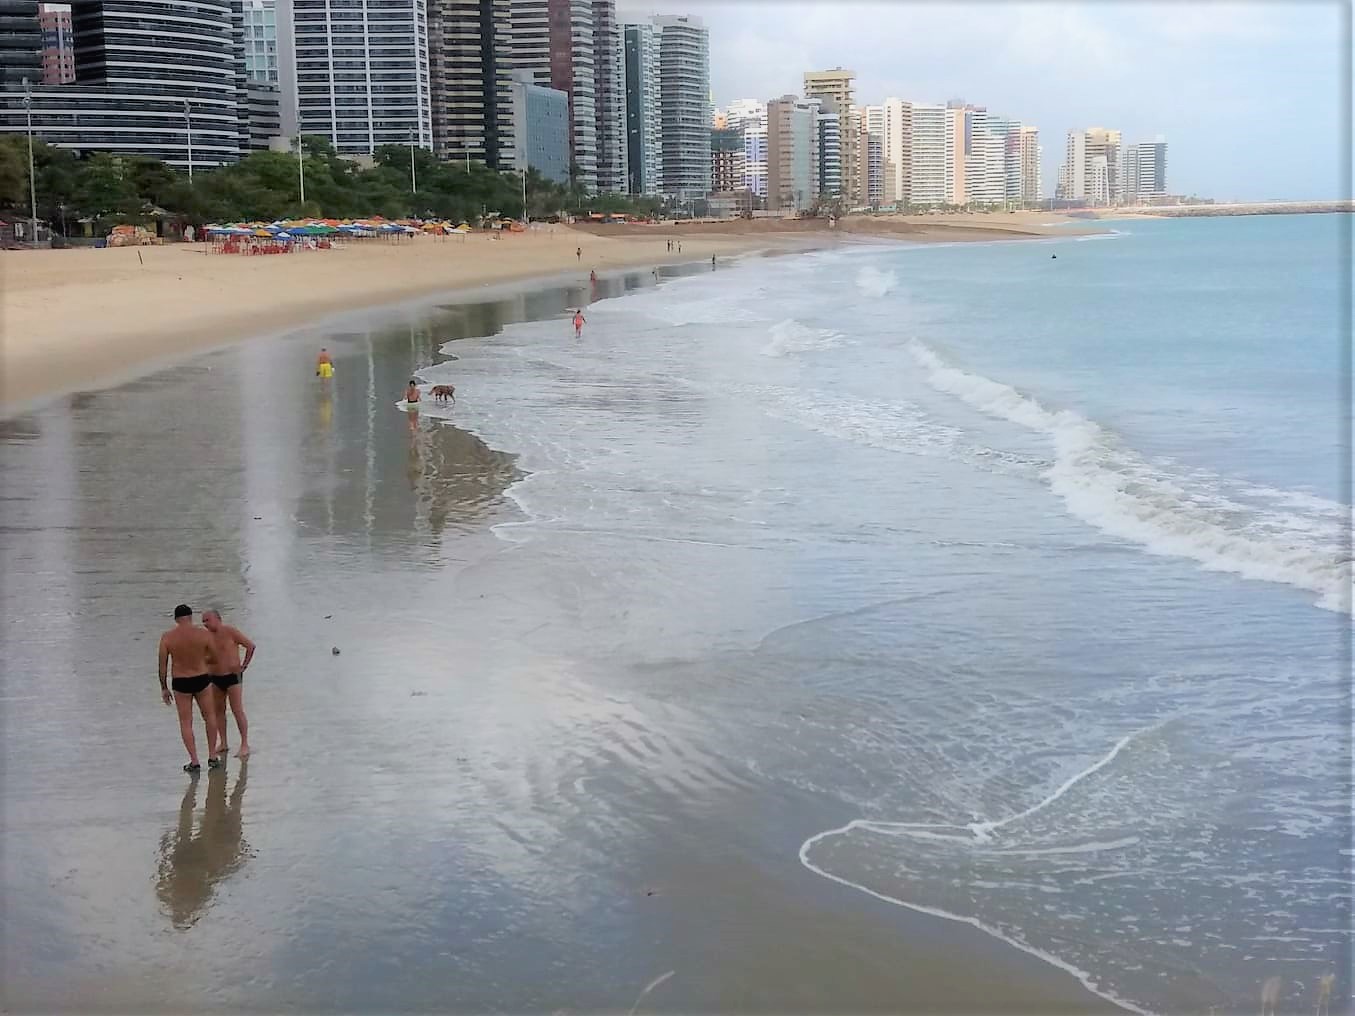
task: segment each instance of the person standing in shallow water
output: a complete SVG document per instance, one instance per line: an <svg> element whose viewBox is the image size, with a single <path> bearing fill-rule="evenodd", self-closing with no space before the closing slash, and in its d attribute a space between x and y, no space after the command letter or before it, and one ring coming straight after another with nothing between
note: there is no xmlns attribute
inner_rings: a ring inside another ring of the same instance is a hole
<svg viewBox="0 0 1355 1016"><path fill-rule="evenodd" d="M419 403L420 399L420 393L415 380L411 379L408 384L405 399L406 403L410 405L415 405Z"/></svg>
<svg viewBox="0 0 1355 1016"><path fill-rule="evenodd" d="M216 741L215 716L212 700L209 672L216 661L211 636L206 630L192 625L192 607L180 603L174 610L175 626L161 636L158 652L158 669L163 701L176 707L182 740L189 756L189 763L183 767L185 772L196 773L201 769L196 749L192 712L193 702L197 703L207 729L207 744L209 751ZM209 755L209 767L214 768L221 764ZM167 672L172 674L172 692L167 680Z"/></svg>
<svg viewBox="0 0 1355 1016"><path fill-rule="evenodd" d="M581 337L582 327L587 322L580 308L573 316L573 324L575 332L577 338Z"/></svg>
<svg viewBox="0 0 1355 1016"><path fill-rule="evenodd" d="M240 746L236 757L244 760L249 757L248 724L243 705L243 678L255 652L256 645L240 630L223 622L219 610L203 611L203 625L211 635L215 661L210 670L216 720L217 742L209 747L209 755L222 759L228 754L226 709L228 702L240 736ZM243 662L238 653L242 647L245 651Z"/></svg>

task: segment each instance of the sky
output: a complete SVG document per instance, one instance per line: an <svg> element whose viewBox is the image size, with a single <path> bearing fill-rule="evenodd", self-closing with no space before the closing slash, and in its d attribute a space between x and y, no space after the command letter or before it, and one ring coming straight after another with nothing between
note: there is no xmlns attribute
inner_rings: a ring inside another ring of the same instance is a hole
<svg viewBox="0 0 1355 1016"><path fill-rule="evenodd" d="M737 98L768 98L802 91L802 72L840 66L856 71L856 103L877 103L890 96L925 103L958 98L1040 128L1045 193L1052 196L1067 130L1092 126L1119 128L1127 141L1167 140L1169 191L1225 200L1314 200L1350 197L1350 26L1341 0L1285 0L1273 3L1176 0L1172 2L940 3L777 0L616 0L621 20L639 20L655 13L700 15L710 29L712 90L717 107Z"/></svg>

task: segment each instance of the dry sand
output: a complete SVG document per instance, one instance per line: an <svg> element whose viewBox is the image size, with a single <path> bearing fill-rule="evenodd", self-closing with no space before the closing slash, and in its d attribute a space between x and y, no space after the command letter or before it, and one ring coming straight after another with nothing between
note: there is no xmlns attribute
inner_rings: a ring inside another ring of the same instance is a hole
<svg viewBox="0 0 1355 1016"><path fill-rule="evenodd" d="M397 241L358 241L334 250L271 256L219 255L201 243L159 247L0 252L0 339L0 417L60 393L122 381L170 360L271 331L283 331L335 313L439 293L564 273L586 273L701 260L758 250L796 251L869 235L923 242L1031 237L1051 232L1048 213L1020 213L1010 216L961 215L848 217L830 231L825 220L743 220L646 226L552 227L491 239L487 232L449 238L418 237ZM669 237L682 241L681 253L667 250Z"/></svg>
<svg viewBox="0 0 1355 1016"><path fill-rule="evenodd" d="M334 313L441 292L569 272L588 273L729 255L768 245L734 237L712 238L685 244L682 256L667 252L664 237L648 233L643 240L598 238L559 228L490 239L490 233L447 238L418 237L399 241L359 241L334 250L267 256L219 255L200 243L138 248L13 251L0 253L3 359L0 363L0 416L55 394L125 378L157 363L260 334L294 327Z"/></svg>

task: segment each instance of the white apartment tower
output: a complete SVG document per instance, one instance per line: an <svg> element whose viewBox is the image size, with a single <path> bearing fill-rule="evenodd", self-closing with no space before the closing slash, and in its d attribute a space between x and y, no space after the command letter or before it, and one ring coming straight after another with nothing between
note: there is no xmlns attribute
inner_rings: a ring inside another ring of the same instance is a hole
<svg viewBox="0 0 1355 1016"><path fill-rule="evenodd" d="M742 131L744 143L744 172L743 187L763 198L767 197L767 104L761 100L751 99L739 99L730 103L725 115L726 127Z"/></svg>
<svg viewBox="0 0 1355 1016"><path fill-rule="evenodd" d="M901 210L916 201L911 196L913 113L913 104L897 98L887 98L883 105L883 144L884 176L883 199L886 204L896 205Z"/></svg>
<svg viewBox="0 0 1355 1016"><path fill-rule="evenodd" d="M936 206L950 203L951 182L949 169L954 160L953 147L953 120L946 106L934 104L912 103L911 108L912 141L909 170L909 182L910 204L914 207Z"/></svg>
<svg viewBox="0 0 1355 1016"><path fill-rule="evenodd" d="M653 19L659 38L660 118L662 137L662 188L665 194L687 199L704 197L710 191L711 171L709 33L701 19L691 16L660 16Z"/></svg>
<svg viewBox="0 0 1355 1016"><path fill-rule="evenodd" d="M1123 199L1123 190L1120 179L1121 157L1121 131L1097 127L1071 131L1067 135L1065 159L1060 172L1060 197L1070 201L1083 201L1095 206L1104 206L1116 203Z"/></svg>
<svg viewBox="0 0 1355 1016"><path fill-rule="evenodd" d="M294 61L289 78L282 81L284 97L284 125L290 125L293 96L301 134L325 136L342 155L368 155L383 144L432 146L427 0L280 0L279 9L280 35L290 34Z"/></svg>
<svg viewBox="0 0 1355 1016"><path fill-rule="evenodd" d="M867 164L865 171L865 203L872 207L878 208L885 200L885 164L884 149L885 113L883 105L868 105L863 108L863 123L866 136Z"/></svg>
<svg viewBox="0 0 1355 1016"><path fill-rule="evenodd" d="M1127 146L1124 150L1124 167L1122 175L1124 193L1123 202L1127 204L1137 204L1154 197L1159 197L1167 193L1166 176L1167 154L1167 142L1159 137L1152 142L1143 142Z"/></svg>

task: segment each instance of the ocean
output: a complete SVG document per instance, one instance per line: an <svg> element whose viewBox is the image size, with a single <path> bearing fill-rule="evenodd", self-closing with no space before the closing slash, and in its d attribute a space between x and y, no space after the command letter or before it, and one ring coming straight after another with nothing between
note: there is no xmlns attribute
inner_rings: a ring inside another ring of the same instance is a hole
<svg viewBox="0 0 1355 1016"><path fill-rule="evenodd" d="M753 258L585 308L589 323L577 342L564 318L514 324L493 338L449 344L459 359L423 371L425 380L458 385L457 407L425 409L516 455L524 476L507 489L520 512L494 528L537 593L555 651L593 663L612 689L682 706L700 758L767 786L822 796L853 817L783 848L842 891L970 923L1072 973L1105 998L1148 1011L1250 1006L1265 978L1279 973L1289 1005L1309 1005L1317 976L1334 970L1341 999L1351 958L1350 539L1348 219L1337 215L1113 222L1114 234L1019 243L849 246L790 258Z"/></svg>

